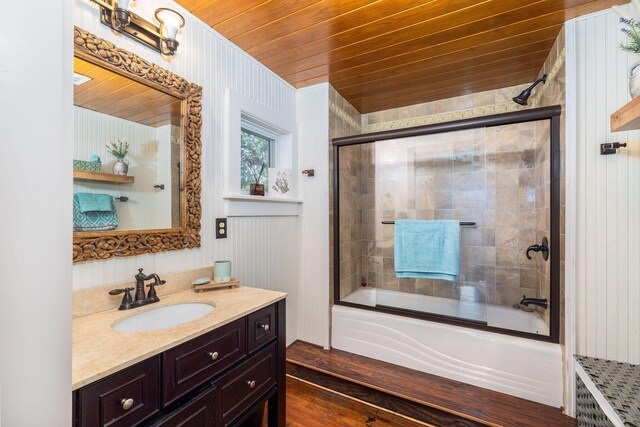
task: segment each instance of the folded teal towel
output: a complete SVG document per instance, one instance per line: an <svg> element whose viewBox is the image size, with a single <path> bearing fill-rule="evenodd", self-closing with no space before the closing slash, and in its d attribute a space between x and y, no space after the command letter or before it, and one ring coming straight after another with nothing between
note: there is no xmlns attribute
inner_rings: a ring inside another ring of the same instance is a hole
<svg viewBox="0 0 640 427"><path fill-rule="evenodd" d="M79 208L82 213L93 212L113 212L115 209L115 205L112 196L105 194L95 194L78 192L74 194L79 204Z"/></svg>
<svg viewBox="0 0 640 427"><path fill-rule="evenodd" d="M118 228L119 220L114 200L111 200L111 207L110 211L101 212L99 211L89 211L85 213L81 212L78 194L81 193L75 193L73 199L73 227L74 231L97 231L112 230Z"/></svg>
<svg viewBox="0 0 640 427"><path fill-rule="evenodd" d="M433 221L411 220L397 220L395 224L395 234L394 251L396 276L400 278L427 278L454 281L459 274L460 266L460 221L442 220Z"/></svg>

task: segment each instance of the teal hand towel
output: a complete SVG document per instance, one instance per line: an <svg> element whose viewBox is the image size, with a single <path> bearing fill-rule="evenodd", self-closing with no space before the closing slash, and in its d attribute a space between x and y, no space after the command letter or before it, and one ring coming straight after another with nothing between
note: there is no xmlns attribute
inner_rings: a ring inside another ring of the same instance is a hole
<svg viewBox="0 0 640 427"><path fill-rule="evenodd" d="M81 212L80 206L78 198L78 193L75 193L73 199L73 227L74 231L82 231L86 232L112 230L118 227L119 220L114 200L112 200L112 210L104 212L96 211L90 211L85 213Z"/></svg>
<svg viewBox="0 0 640 427"><path fill-rule="evenodd" d="M459 274L460 266L460 221L442 220L429 221L417 220L397 220L395 224L395 234L394 251L396 276L400 278L427 278L454 281Z"/></svg>
<svg viewBox="0 0 640 427"><path fill-rule="evenodd" d="M79 205L79 208L82 213L93 212L113 212L115 209L115 205L111 196L107 194L95 194L79 192L75 194Z"/></svg>

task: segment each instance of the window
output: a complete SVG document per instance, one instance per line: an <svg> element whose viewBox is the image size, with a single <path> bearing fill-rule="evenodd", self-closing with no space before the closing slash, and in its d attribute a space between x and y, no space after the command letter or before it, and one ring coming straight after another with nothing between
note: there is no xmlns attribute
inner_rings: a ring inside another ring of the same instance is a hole
<svg viewBox="0 0 640 427"><path fill-rule="evenodd" d="M244 122L241 131L241 190L249 190L250 184L256 183L268 185L268 167L275 167L275 140L258 131L247 128Z"/></svg>

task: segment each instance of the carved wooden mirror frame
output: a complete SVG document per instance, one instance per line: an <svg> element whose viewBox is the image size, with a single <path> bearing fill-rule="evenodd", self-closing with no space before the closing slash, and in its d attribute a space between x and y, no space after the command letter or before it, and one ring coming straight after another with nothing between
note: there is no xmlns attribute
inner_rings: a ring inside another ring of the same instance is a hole
<svg viewBox="0 0 640 427"><path fill-rule="evenodd" d="M202 88L144 59L82 29L74 27L74 52L75 56L180 99L182 104L183 148L182 183L180 215L181 226L178 228L97 232L73 232L73 262L78 263L106 259L114 257L127 257L145 254L199 247L201 243L201 134Z"/></svg>

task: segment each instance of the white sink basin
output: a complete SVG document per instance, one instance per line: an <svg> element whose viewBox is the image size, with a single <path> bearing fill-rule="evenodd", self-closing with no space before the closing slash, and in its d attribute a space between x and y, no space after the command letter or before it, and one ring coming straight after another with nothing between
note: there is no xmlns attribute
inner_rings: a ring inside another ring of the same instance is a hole
<svg viewBox="0 0 640 427"><path fill-rule="evenodd" d="M213 311L215 307L212 305L204 303L183 303L179 304L161 307L140 313L116 322L112 327L115 330L121 332L139 332L159 330L179 325L199 318Z"/></svg>

